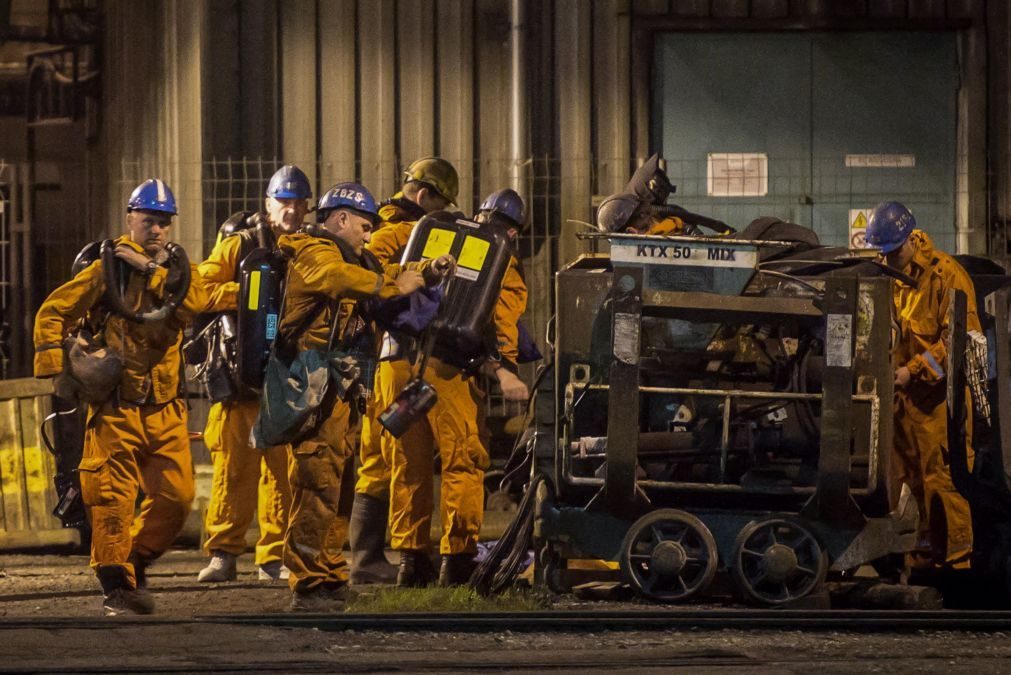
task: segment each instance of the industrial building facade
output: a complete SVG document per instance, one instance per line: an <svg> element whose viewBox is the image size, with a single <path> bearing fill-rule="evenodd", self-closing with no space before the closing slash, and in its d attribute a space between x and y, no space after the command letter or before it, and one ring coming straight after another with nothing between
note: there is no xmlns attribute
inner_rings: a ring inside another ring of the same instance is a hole
<svg viewBox="0 0 1011 675"><path fill-rule="evenodd" d="M281 162L299 164L319 193L338 180L357 178L380 197L395 192L402 167L419 156L438 154L455 163L461 176L460 209L469 212L490 191L512 184L528 199L531 227L521 244L531 295L530 324L542 336L551 315L551 275L585 247L574 235L587 226L601 197L621 189L634 167L652 152L662 151L678 191L673 201L741 227L758 215L772 215L813 227L825 243L842 244L859 234L860 216L885 196L907 200L943 248L1007 260L1011 170L1008 2L976 0L161 0L146 1L14 0L0 4L0 188L3 200L4 377L30 376L32 316L42 298L68 275L73 256L87 241L119 233L126 196L142 179L158 175L172 186L181 204L174 235L195 260L208 252L219 222L233 210L257 207L267 178Z"/></svg>

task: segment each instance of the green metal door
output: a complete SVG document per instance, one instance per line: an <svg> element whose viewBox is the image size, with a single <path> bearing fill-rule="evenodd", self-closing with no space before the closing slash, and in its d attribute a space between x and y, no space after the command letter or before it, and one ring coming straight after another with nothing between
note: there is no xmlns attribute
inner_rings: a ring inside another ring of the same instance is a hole
<svg viewBox="0 0 1011 675"><path fill-rule="evenodd" d="M772 215L815 228L824 244L844 245L851 239L850 224L859 209L868 209L886 198L905 202L941 248L954 249L957 58L953 33L880 32L874 33L746 34L666 34L656 42L654 133L678 191L673 199L687 208L715 216L740 229L757 216Z"/></svg>

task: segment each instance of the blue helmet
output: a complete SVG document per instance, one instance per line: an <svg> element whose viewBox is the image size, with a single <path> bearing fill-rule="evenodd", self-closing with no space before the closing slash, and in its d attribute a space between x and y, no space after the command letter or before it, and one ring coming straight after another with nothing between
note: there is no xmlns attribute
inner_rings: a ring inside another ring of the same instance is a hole
<svg viewBox="0 0 1011 675"><path fill-rule="evenodd" d="M916 227L916 222L912 213L901 203L891 201L880 203L874 208L865 232L865 240L869 248L878 248L884 254L890 253L901 247L908 237Z"/></svg>
<svg viewBox="0 0 1011 675"><path fill-rule="evenodd" d="M332 210L342 208L348 208L371 220L373 224L377 223L380 219L375 199L367 189L359 183L351 182L345 182L335 185L325 192L319 201L316 212L318 223L324 222Z"/></svg>
<svg viewBox="0 0 1011 675"><path fill-rule="evenodd" d="M312 189L308 178L304 172L295 165L285 165L273 174L269 182L265 196L277 199L308 199L312 197Z"/></svg>
<svg viewBox="0 0 1011 675"><path fill-rule="evenodd" d="M491 212L496 213L510 220L519 228L524 224L524 202L517 192L509 188L505 188L492 193L486 197L479 207L479 212Z"/></svg>
<svg viewBox="0 0 1011 675"><path fill-rule="evenodd" d="M127 206L127 211L139 210L159 212L176 215L177 209L173 193L161 179L153 178L145 181L136 187L129 198Z"/></svg>

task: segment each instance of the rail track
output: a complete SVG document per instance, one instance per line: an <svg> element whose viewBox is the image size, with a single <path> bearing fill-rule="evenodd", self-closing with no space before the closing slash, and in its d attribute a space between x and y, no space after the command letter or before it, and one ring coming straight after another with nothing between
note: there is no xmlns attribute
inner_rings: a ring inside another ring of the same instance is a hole
<svg viewBox="0 0 1011 675"><path fill-rule="evenodd" d="M684 609L678 610L609 611L587 611L573 610L497 613L317 614L266 614L210 615L190 617L119 617L111 619L26 617L0 618L0 632L13 629L94 630L114 630L118 627L173 625L197 626L203 624L267 626L294 629L299 628L333 632L343 631L520 632L666 631L671 630L774 630L887 632L934 631L1011 632L1011 611L969 610L793 610L747 609Z"/></svg>

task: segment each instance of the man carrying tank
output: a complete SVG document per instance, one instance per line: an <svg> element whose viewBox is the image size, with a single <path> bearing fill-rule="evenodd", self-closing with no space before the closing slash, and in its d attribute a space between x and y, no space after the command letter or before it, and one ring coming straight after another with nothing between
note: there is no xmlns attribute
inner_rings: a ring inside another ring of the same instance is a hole
<svg viewBox="0 0 1011 675"><path fill-rule="evenodd" d="M123 359L119 383L107 401L89 404L80 470L81 492L92 528L91 567L95 570L104 592L103 608L106 615L153 613L154 600L146 588L145 568L168 548L183 526L195 496L185 402L181 396L181 346L184 325L209 302L197 270L165 269L161 264L169 259L168 230L177 211L172 191L159 179L149 179L136 188L127 203L126 234L115 240L115 259L129 266L125 287L108 289L102 260L95 261L49 295L37 314L34 333L36 348L34 370L36 377L51 377L65 372L64 339L82 319L111 354ZM167 299L182 292L187 272L192 278L178 308ZM121 293L121 311L109 310L109 294ZM126 311L150 313L144 321L131 320L122 313ZM134 517L138 491L145 493L138 517ZM186 258L177 253L177 262Z"/></svg>
<svg viewBox="0 0 1011 675"><path fill-rule="evenodd" d="M250 447L249 435L259 408L259 396L240 387L233 398L211 405L203 438L211 454L214 470L211 495L204 526L208 537L203 548L212 558L198 576L198 582L223 582L236 580L236 557L246 550L245 534L256 510L259 524L259 538L254 556L260 580L288 579L288 571L282 564L284 538L291 501L291 491L287 477L288 451L286 446L271 447L261 452ZM263 212L249 216L244 228L220 240L199 269L212 295L211 312L235 312L238 308L240 265L247 254L260 244L258 237L260 227L266 244L275 249L278 236L298 232L308 211L312 190L307 176L296 166L286 165L273 174L267 187ZM233 381L237 364L228 364Z"/></svg>
<svg viewBox="0 0 1011 675"><path fill-rule="evenodd" d="M384 554L387 524L390 514L390 477L389 454L393 440L378 422L378 416L389 402L380 406L375 397L370 403L363 419L358 474L350 523L349 541L352 559L351 584L394 583L398 570L389 564ZM458 176L454 167L443 158L427 157L415 161L407 168L402 189L379 207L380 220L367 247L382 265L398 263L405 249L414 224L428 213L448 208L456 198L458 191ZM379 381L377 373L377 396Z"/></svg>
<svg viewBox="0 0 1011 675"><path fill-rule="evenodd" d="M374 259L361 254L379 217L373 197L362 185L342 182L322 195L317 210L318 226L311 232L280 236L278 245L290 258L284 310L279 322L277 341L281 349L294 353L309 350L329 351L331 332L342 347L359 341L358 331L368 328L360 303L373 298L383 299L415 291L426 284L436 284L454 268L449 256L405 270L394 264L373 269ZM312 433L292 444L290 473L293 501L285 540L284 561L289 570L293 610L327 611L341 608L347 598L348 569L342 550L349 522L338 514L343 466L353 451L348 437L353 415L350 404L335 399L331 411L323 411L323 421Z"/></svg>
<svg viewBox="0 0 1011 675"><path fill-rule="evenodd" d="M874 208L866 232L867 246L879 249L888 266L903 272L916 282L912 287L900 281L894 282L895 319L900 330L893 349L896 393L893 466L897 486L908 484L919 505L919 532L915 551L906 557L910 567L924 569L943 567L963 568L968 566L972 545L972 526L969 505L953 485L949 461L946 412L946 377L949 291L956 288L967 295L967 331L980 331L973 284L966 272L952 257L935 248L929 236L916 227L916 221L909 209L897 202L883 202Z"/></svg>
<svg viewBox="0 0 1011 675"><path fill-rule="evenodd" d="M389 471L391 547L401 553L396 585L407 587L428 585L437 579L429 555L433 494L432 486L434 453L437 446L441 461L440 509L443 532L439 547L442 558L437 580L444 586L465 583L471 574L484 507L484 472L490 460L480 437L480 394L459 368L440 358L437 348L422 376L437 392L438 400L425 419L411 426L400 440L379 431L375 416L369 420L369 432L363 432L363 456L375 456L377 445ZM455 169L441 158L426 158L412 163L406 171L402 195L429 212L448 208L457 195L458 181ZM416 349L387 335L377 374L375 412L381 412L392 402L412 377ZM416 221L402 220L380 229L368 247L382 262L403 252ZM508 368L500 367L494 373L514 397L527 397L526 387ZM359 492L363 491L360 477Z"/></svg>

